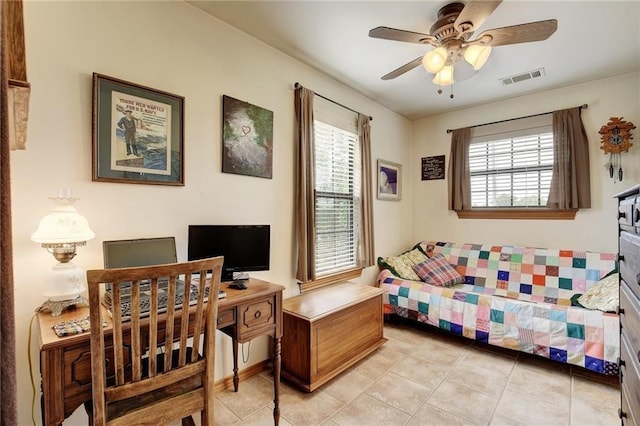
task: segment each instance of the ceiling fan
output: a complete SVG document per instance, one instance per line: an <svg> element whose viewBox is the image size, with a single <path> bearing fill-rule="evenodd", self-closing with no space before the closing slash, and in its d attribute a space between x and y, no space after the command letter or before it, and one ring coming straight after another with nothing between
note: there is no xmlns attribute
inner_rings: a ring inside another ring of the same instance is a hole
<svg viewBox="0 0 640 426"><path fill-rule="evenodd" d="M437 20L430 29L430 34L426 34L381 26L369 31L369 37L398 41L432 45L434 49L404 65L383 76L382 80L394 79L422 64L427 71L434 74L433 83L439 86L448 86L454 84L454 66L463 59L477 71L485 64L491 52L492 47L545 40L557 30L557 20L552 19L487 30L481 33L475 39L470 40L473 32L477 30L494 10L500 5L501 1L469 0L466 5L458 2L447 4L438 11ZM440 87L437 93L443 93Z"/></svg>

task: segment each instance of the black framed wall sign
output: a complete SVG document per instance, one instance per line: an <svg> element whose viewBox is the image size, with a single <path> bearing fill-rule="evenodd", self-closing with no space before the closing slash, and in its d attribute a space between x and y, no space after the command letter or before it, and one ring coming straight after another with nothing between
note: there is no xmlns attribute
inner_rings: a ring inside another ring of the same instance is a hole
<svg viewBox="0 0 640 426"><path fill-rule="evenodd" d="M421 180L434 180L445 179L445 155L437 155L439 156L422 157L421 162Z"/></svg>

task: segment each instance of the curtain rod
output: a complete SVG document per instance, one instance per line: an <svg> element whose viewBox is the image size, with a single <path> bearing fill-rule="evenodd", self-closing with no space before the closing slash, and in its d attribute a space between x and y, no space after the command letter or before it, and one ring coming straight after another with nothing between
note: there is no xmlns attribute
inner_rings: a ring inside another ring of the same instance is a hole
<svg viewBox="0 0 640 426"><path fill-rule="evenodd" d="M478 127L495 124L512 121L522 119L534 117L553 113L555 111L551 111L549 112L541 113L529 115L527 116L508 119L491 122L477 125L469 126L469 128L473 128ZM581 109L586 109L588 108L588 104L584 104L577 107ZM446 133L450 133L454 130L452 129L448 129L447 128Z"/></svg>
<svg viewBox="0 0 640 426"><path fill-rule="evenodd" d="M360 112L346 106L333 100L326 97L315 92L314 93L315 95L320 97L339 106L351 111L357 114L360 114ZM294 83L294 88L298 88L303 87L299 82ZM369 120L373 122L373 118L372 116L368 116Z"/></svg>

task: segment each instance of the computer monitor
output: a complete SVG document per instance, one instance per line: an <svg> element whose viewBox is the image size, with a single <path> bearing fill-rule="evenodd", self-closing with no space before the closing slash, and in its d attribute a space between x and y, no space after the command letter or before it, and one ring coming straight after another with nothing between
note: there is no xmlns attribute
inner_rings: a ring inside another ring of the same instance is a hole
<svg viewBox="0 0 640 426"><path fill-rule="evenodd" d="M224 263L221 277L223 281L229 281L234 279L234 273L270 270L270 225L188 225L188 260L196 260L216 256L224 256Z"/></svg>

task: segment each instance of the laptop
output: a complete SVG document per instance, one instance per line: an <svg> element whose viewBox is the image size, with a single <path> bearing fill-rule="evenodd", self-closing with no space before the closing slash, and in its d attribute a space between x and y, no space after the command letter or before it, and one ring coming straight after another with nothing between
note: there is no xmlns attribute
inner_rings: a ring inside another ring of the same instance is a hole
<svg viewBox="0 0 640 426"><path fill-rule="evenodd" d="M159 265L160 264L177 263L175 237L150 238L103 241L103 257L105 269ZM150 308L150 282L141 282L140 307L142 316L148 315ZM131 308L130 293L130 286L124 285L121 288L121 308L123 317L130 317ZM168 279L160 280L158 299L158 312L166 311L168 301L167 294ZM178 280L177 285L176 297L174 302L176 307L181 307L183 303L183 291L184 281ZM111 285L107 282L103 303L111 313L112 308ZM189 298L189 304L195 304L198 296L198 287L193 283ZM205 300L208 300L208 287L205 294Z"/></svg>
<svg viewBox="0 0 640 426"><path fill-rule="evenodd" d="M177 263L177 255L175 241L175 237L162 237L158 238L150 238L107 241L103 241L103 252L104 268L108 269L129 267L148 266L171 263Z"/></svg>

